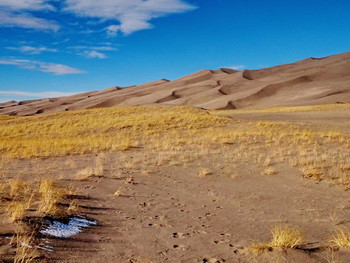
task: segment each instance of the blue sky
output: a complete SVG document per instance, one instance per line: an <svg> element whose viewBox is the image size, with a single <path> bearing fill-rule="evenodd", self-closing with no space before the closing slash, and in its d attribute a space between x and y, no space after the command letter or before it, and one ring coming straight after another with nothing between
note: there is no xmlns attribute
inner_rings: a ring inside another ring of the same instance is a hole
<svg viewBox="0 0 350 263"><path fill-rule="evenodd" d="M157 0L0 0L0 101L21 100L44 97L51 97L87 91L102 89L113 86L128 86L165 78L172 80L202 69L214 69L223 67L256 69L295 61L309 57L320 57L350 51L350 0L344 0Z"/></svg>

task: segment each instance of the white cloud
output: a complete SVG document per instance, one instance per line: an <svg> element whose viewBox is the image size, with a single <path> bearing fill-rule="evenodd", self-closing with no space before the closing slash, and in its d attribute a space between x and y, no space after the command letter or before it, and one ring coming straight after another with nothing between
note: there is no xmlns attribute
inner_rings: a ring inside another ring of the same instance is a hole
<svg viewBox="0 0 350 263"><path fill-rule="evenodd" d="M247 67L244 65L231 65L233 66L224 67L227 68L237 70L241 70Z"/></svg>
<svg viewBox="0 0 350 263"><path fill-rule="evenodd" d="M114 37L118 32L122 32L125 34L130 34L136 31L150 28L153 26L148 22L152 19L170 14L186 12L186 11L193 10L195 7L181 0L116 0L66 0L66 6L65 10L73 13L79 16L86 17L100 18L106 20L116 21L120 23L112 25L106 28L107 34Z"/></svg>
<svg viewBox="0 0 350 263"><path fill-rule="evenodd" d="M79 74L86 73L85 71L65 65L36 61L27 60L19 59L0 59L0 65L10 65L17 66L21 68L38 71L51 73L55 75Z"/></svg>
<svg viewBox="0 0 350 263"><path fill-rule="evenodd" d="M117 50L117 48L110 46L73 46L71 47L67 47L70 49L85 50L89 50L106 51L113 51Z"/></svg>
<svg viewBox="0 0 350 263"><path fill-rule="evenodd" d="M99 51L105 51L105 52L118 50L116 48L112 46L104 46L100 45L102 46L76 46L68 47L68 49L72 49L77 50L77 55L79 55L88 58L96 58L103 59L107 58L107 55Z"/></svg>
<svg viewBox="0 0 350 263"><path fill-rule="evenodd" d="M77 93L58 92L53 91L41 92L34 92L16 91L0 91L0 96L14 96L29 97L46 98L55 97L59 97L68 96L76 94Z"/></svg>
<svg viewBox="0 0 350 263"><path fill-rule="evenodd" d="M7 47L7 49L12 50L20 51L21 52L31 54L39 54L43 52L55 52L59 51L57 49L53 49L45 47L38 47L26 46L23 46L19 47Z"/></svg>
<svg viewBox="0 0 350 263"><path fill-rule="evenodd" d="M53 6L49 4L47 0L1 0L0 3L0 7L1 7L13 10L54 10Z"/></svg>
<svg viewBox="0 0 350 263"><path fill-rule="evenodd" d="M95 58L104 59L108 57L104 54L100 52L93 50L91 51L86 51L84 52L84 56L86 56L88 58Z"/></svg>
<svg viewBox="0 0 350 263"><path fill-rule="evenodd" d="M59 29L59 25L55 22L40 18L39 18L27 13L20 14L7 11L1 11L0 9L0 26L3 26L18 27L35 29L44 30L49 30L56 31Z"/></svg>
<svg viewBox="0 0 350 263"><path fill-rule="evenodd" d="M0 26L9 26L27 28L37 29L44 30L49 30L58 31L59 27L57 23L41 18L35 16L27 12L30 11L53 11L56 9L51 5L49 4L47 0L0 0Z"/></svg>
<svg viewBox="0 0 350 263"><path fill-rule="evenodd" d="M121 28L120 25L111 25L106 28L107 35L111 37L115 37L118 33Z"/></svg>

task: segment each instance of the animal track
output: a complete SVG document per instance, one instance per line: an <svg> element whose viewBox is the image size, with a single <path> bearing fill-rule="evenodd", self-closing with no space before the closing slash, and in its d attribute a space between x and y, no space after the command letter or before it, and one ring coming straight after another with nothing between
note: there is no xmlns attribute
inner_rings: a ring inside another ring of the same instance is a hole
<svg viewBox="0 0 350 263"><path fill-rule="evenodd" d="M223 259L209 258L204 258L202 261L202 263L223 263L227 261Z"/></svg>
<svg viewBox="0 0 350 263"><path fill-rule="evenodd" d="M189 233L184 233L186 234L182 233L177 232L173 233L173 237L176 238L183 239L190 235Z"/></svg>

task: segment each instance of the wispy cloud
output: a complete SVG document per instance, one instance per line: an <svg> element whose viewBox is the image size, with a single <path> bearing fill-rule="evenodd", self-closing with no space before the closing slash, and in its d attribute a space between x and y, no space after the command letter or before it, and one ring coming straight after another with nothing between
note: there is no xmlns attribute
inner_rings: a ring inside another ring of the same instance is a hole
<svg viewBox="0 0 350 263"><path fill-rule="evenodd" d="M51 30L56 31L59 29L59 25L57 23L35 16L29 12L34 11L55 11L55 9L52 5L48 3L50 1L44 0L0 0L0 26L8 26L28 28L44 30Z"/></svg>
<svg viewBox="0 0 350 263"><path fill-rule="evenodd" d="M93 58L104 59L108 57L107 55L101 52L102 51L106 52L113 51L117 50L118 49L112 46L107 46L100 45L102 46L76 46L68 47L68 49L76 50L78 55L88 58Z"/></svg>
<svg viewBox="0 0 350 263"><path fill-rule="evenodd" d="M146 1L142 0L98 0L100 1L92 0L66 0L66 6L65 10L73 13L78 16L85 17L99 18L106 20L118 22L118 24L111 25L106 28L107 34L111 36L114 36L121 32L125 34L130 34L136 31L147 29L152 27L149 21L152 19L163 16L176 13L181 13L195 9L196 7L181 0L150 0Z"/></svg>
<svg viewBox="0 0 350 263"><path fill-rule="evenodd" d="M85 50L89 50L106 51L114 51L118 49L116 47L108 46L72 46L67 48L70 48L68 49Z"/></svg>
<svg viewBox="0 0 350 263"><path fill-rule="evenodd" d="M34 92L16 91L0 91L0 96L5 96L20 97L18 96L25 97L31 97L42 98L59 97L68 96L76 94L77 93L58 92L54 91L40 92Z"/></svg>
<svg viewBox="0 0 350 263"><path fill-rule="evenodd" d="M67 12L80 17L91 19L85 23L89 24L92 20L95 24L108 21L111 24L104 29L108 36L115 36L120 32L128 34L141 30L152 28L151 20L160 17L172 14L181 13L195 9L196 7L182 0L98 0L37 0L0 0L0 26L8 26L57 31L61 27L57 22L51 21L42 17L40 12L54 12L60 15ZM85 32L94 32L90 29ZM51 4L55 1L55 5Z"/></svg>
<svg viewBox="0 0 350 263"><path fill-rule="evenodd" d="M55 75L79 74L86 73L85 71L65 65L61 64L57 64L45 62L36 61L20 59L0 59L0 65L11 65L19 67L25 69L51 73Z"/></svg>
<svg viewBox="0 0 350 263"><path fill-rule="evenodd" d="M46 0L1 0L0 3L0 7L1 7L13 10L54 10L54 8L51 4L47 3L50 1Z"/></svg>
<svg viewBox="0 0 350 263"><path fill-rule="evenodd" d="M95 58L104 59L108 57L104 54L100 52L93 50L91 51L86 51L82 54L86 57L89 58Z"/></svg>
<svg viewBox="0 0 350 263"><path fill-rule="evenodd" d="M41 54L43 52L56 52L59 50L45 47L38 47L26 46L22 46L20 47L7 47L6 49L19 51L24 53L33 54Z"/></svg>
<svg viewBox="0 0 350 263"><path fill-rule="evenodd" d="M56 31L61 27L55 22L44 19L36 17L28 13L17 13L6 11L1 11L0 9L0 26L11 27L18 27L34 29Z"/></svg>

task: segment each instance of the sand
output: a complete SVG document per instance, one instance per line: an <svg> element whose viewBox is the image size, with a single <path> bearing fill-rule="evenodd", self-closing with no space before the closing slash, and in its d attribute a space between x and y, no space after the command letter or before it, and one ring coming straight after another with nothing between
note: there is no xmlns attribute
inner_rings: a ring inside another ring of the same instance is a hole
<svg viewBox="0 0 350 263"><path fill-rule="evenodd" d="M350 102L350 52L318 59L310 58L293 63L257 70L249 70L237 71L230 69L202 70L184 77L171 81L164 79L140 85L127 87L113 87L98 91L89 92L66 97L15 102L0 103L0 114L15 115L21 116L99 107L147 105L153 104L170 105L189 105L206 109L225 109L260 108L274 106L309 105Z"/></svg>

